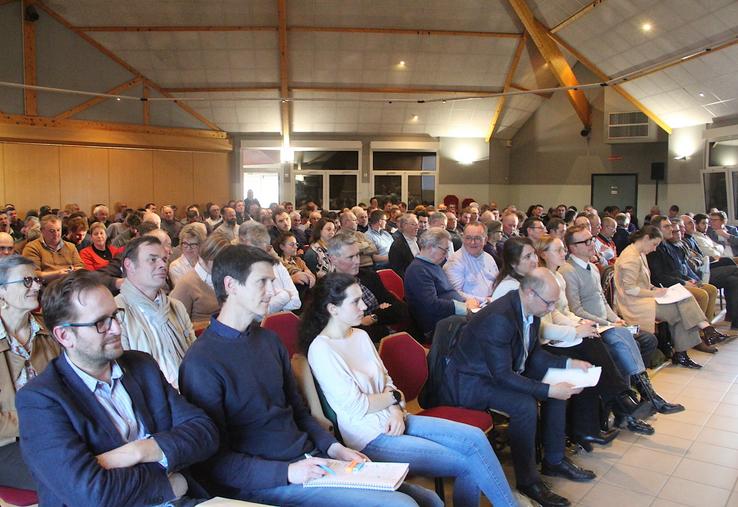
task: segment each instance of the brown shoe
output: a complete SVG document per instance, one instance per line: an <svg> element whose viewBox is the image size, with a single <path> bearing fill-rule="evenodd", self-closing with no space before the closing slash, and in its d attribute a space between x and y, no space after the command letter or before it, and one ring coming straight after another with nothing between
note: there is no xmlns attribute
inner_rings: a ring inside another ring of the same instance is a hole
<svg viewBox="0 0 738 507"><path fill-rule="evenodd" d="M694 349L701 352L709 353L713 354L717 352L718 352L718 348L713 346L708 345L705 343L699 343L699 344L692 348Z"/></svg>

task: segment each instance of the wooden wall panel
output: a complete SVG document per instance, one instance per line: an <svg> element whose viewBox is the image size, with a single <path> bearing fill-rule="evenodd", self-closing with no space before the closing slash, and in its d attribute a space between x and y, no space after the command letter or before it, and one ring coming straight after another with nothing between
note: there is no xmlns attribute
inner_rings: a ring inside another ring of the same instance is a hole
<svg viewBox="0 0 738 507"><path fill-rule="evenodd" d="M53 207L60 207L61 203L60 194L60 180L59 147L50 145L14 144L7 144L4 149L5 161L5 199L16 206L21 216L25 216L25 212L30 209L37 209L42 205L49 205Z"/></svg>
<svg viewBox="0 0 738 507"><path fill-rule="evenodd" d="M153 176L153 152L149 150L139 150L109 149L109 177L110 199L111 203L124 202L130 207L135 208L143 207L145 203L154 201Z"/></svg>
<svg viewBox="0 0 738 507"><path fill-rule="evenodd" d="M187 206L194 202L193 187L193 154L189 152L161 151L153 151L154 202L160 207L165 204L176 204L178 208L177 213L183 216Z"/></svg>
<svg viewBox="0 0 738 507"><path fill-rule="evenodd" d="M201 205L210 201L220 203L224 203L231 199L230 171L229 158L228 154L212 153L201 153L193 152L194 166L194 201Z"/></svg>
<svg viewBox="0 0 738 507"><path fill-rule="evenodd" d="M5 195L5 191L4 154L5 143L0 143L0 206L4 206L6 202Z"/></svg>
<svg viewBox="0 0 738 507"><path fill-rule="evenodd" d="M60 150L60 193L62 205L69 203L77 203L82 211L89 214L92 212L92 206L99 203L109 204L109 174L108 149L84 147L62 146Z"/></svg>

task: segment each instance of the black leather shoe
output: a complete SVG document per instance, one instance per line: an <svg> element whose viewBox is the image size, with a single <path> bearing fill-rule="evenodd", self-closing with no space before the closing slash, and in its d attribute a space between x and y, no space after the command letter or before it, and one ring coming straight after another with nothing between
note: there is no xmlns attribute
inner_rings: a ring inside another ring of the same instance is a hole
<svg viewBox="0 0 738 507"><path fill-rule="evenodd" d="M636 398L637 395L633 394L630 390L626 390L617 395L614 400L617 410L613 411L625 414L631 414L638 408L639 404L638 400Z"/></svg>
<svg viewBox="0 0 738 507"><path fill-rule="evenodd" d="M571 505L569 500L555 493L551 490L541 481L527 486L518 486L517 488L519 492L541 505L541 507L566 507Z"/></svg>
<svg viewBox="0 0 738 507"><path fill-rule="evenodd" d="M685 410L685 408L683 405L675 403L670 403L665 400L658 394L654 393L655 395L652 400L653 405L655 409L658 413L665 414L671 414L681 412Z"/></svg>
<svg viewBox="0 0 738 507"><path fill-rule="evenodd" d="M619 429L615 428L606 431L600 431L599 434L591 435L577 435L573 438L580 440L599 445L607 445L616 438L619 434Z"/></svg>
<svg viewBox="0 0 738 507"><path fill-rule="evenodd" d="M615 425L621 428L624 424L630 432L646 435L652 435L655 433L655 429L649 424L642 420L629 415L624 417L616 417Z"/></svg>
<svg viewBox="0 0 738 507"><path fill-rule="evenodd" d="M701 352L709 353L713 354L718 352L718 348L714 346L708 345L702 342L692 348L694 349Z"/></svg>
<svg viewBox="0 0 738 507"><path fill-rule="evenodd" d="M726 340L729 336L721 333L712 326L708 326L702 330L702 336L703 340L706 345L711 346L722 342Z"/></svg>
<svg viewBox="0 0 738 507"><path fill-rule="evenodd" d="M564 457L561 462L555 465L549 464L544 460L542 467L542 474L547 476L560 477L568 479L577 482L587 482L596 478L596 474L592 471L581 468L567 457Z"/></svg>
<svg viewBox="0 0 738 507"><path fill-rule="evenodd" d="M689 357L686 351L676 352L672 355L672 364L694 369L699 369L703 366L695 362Z"/></svg>

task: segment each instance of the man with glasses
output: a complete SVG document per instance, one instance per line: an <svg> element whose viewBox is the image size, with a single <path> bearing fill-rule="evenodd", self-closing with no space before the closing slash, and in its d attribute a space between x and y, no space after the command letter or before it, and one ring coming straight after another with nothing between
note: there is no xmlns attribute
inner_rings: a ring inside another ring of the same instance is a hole
<svg viewBox="0 0 738 507"><path fill-rule="evenodd" d="M195 505L185 497L202 498L208 495L188 472L187 467L212 455L218 447L218 429L202 410L190 404L173 389L162 375L156 362L147 354L122 350L121 325L124 313L93 272L79 271L54 282L43 292L42 305L45 324L65 351L39 375L18 392L17 403L23 457L38 481L39 504L85 506L114 505L171 505Z"/></svg>
<svg viewBox="0 0 738 507"><path fill-rule="evenodd" d="M643 398L650 400L656 410L660 413L667 414L684 411L683 405L667 403L653 388L644 365L649 364L658 343L657 338L651 333L638 331L634 335L624 326L628 324L618 316L607 302L602 288L600 274L596 266L589 262L594 248L592 236L585 226L573 226L567 230L564 240L570 254L567 262L559 270L566 283L566 296L571 312L581 318L590 320L602 326L616 326L599 333L625 379L630 379L639 391ZM637 428L636 420L625 421L631 429Z"/></svg>
<svg viewBox="0 0 738 507"><path fill-rule="evenodd" d="M494 283L499 271L496 263L492 256L484 251L484 247L487 240L487 229L482 222L473 222L464 227L463 246L451 255L444 266L444 270L452 286L464 299L473 298L481 305L491 302L491 297Z"/></svg>
<svg viewBox="0 0 738 507"><path fill-rule="evenodd" d="M0 232L0 257L14 255L14 242L12 237L9 233L5 232Z"/></svg>
<svg viewBox="0 0 738 507"><path fill-rule="evenodd" d="M555 308L560 289L556 280L547 268L537 268L522 279L519 290L514 290L490 304L473 316L462 332L461 337L449 356L440 398L442 404L482 410L493 409L509 415L510 421L508 433L518 490L545 507L569 506L571 502L556 494L542 481L535 462L535 448L538 414L538 402L542 402L541 440L545 450L542 469L544 475L561 477L580 482L590 481L595 478L595 473L581 468L565 456L566 399L582 391L568 383L547 384L540 381L549 368L573 368L588 369L591 365L587 362L554 355L542 349L537 337L541 318Z"/></svg>
<svg viewBox="0 0 738 507"><path fill-rule="evenodd" d="M526 219L521 228L522 232L530 239L535 243L537 241L546 233L546 228L543 222L540 218L533 216Z"/></svg>
<svg viewBox="0 0 738 507"><path fill-rule="evenodd" d="M124 348L146 352L152 355L159 365L166 378L173 386L177 387L179 366L187 350L196 338L191 321L184 305L179 301L168 296L163 289L167 284L167 271L166 252L160 240L156 237L147 235L133 240L127 246L122 255L122 267L124 279L116 300L118 307L125 309L127 318L121 329L121 337Z"/></svg>

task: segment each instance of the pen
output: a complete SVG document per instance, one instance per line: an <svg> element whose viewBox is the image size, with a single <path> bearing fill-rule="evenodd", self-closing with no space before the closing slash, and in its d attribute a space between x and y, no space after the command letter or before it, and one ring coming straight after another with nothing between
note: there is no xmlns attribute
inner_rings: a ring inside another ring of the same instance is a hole
<svg viewBox="0 0 738 507"><path fill-rule="evenodd" d="M329 467L325 465L321 464L317 464L321 469L327 473L334 475L336 475L336 472ZM308 459L315 457L305 452L304 456L307 460Z"/></svg>

